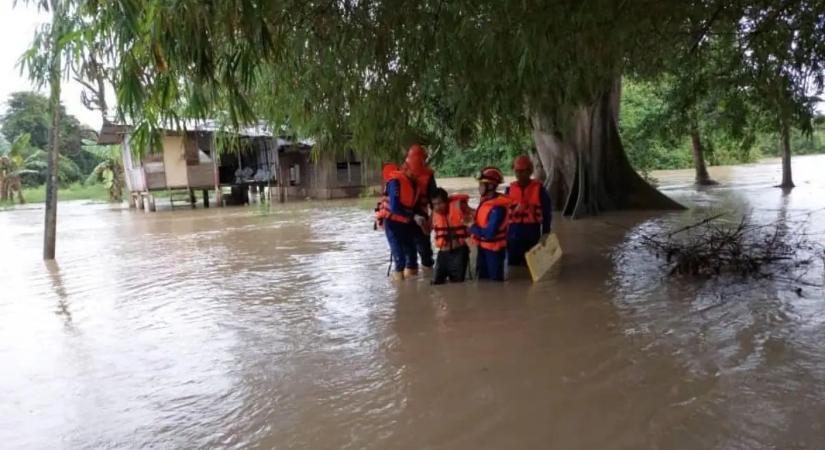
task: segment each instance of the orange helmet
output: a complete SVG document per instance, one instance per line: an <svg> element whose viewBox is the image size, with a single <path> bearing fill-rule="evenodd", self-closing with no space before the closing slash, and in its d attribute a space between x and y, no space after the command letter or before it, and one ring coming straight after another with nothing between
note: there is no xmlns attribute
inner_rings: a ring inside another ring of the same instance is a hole
<svg viewBox="0 0 825 450"><path fill-rule="evenodd" d="M490 166L485 168L481 169L480 174L478 180L483 183L497 185L504 183L504 177L502 173L498 168Z"/></svg>
<svg viewBox="0 0 825 450"><path fill-rule="evenodd" d="M513 166L513 170L528 170L533 171L533 164L530 158L526 155L521 155L514 159Z"/></svg>

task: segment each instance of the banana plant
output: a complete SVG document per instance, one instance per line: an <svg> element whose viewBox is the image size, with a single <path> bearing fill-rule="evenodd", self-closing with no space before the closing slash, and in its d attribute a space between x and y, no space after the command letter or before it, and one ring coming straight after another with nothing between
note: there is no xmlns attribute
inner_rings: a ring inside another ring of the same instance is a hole
<svg viewBox="0 0 825 450"><path fill-rule="evenodd" d="M0 155L0 202L14 201L15 193L17 197L18 203L23 204L25 200L22 192L23 188L22 177L27 174L37 174L38 172L35 167L35 162L32 158L37 150L30 145L30 135L26 133L17 137Z"/></svg>
<svg viewBox="0 0 825 450"><path fill-rule="evenodd" d="M98 158L102 160L92 171L86 181L86 183L102 183L107 190L109 195L109 200L113 202L118 202L122 200L124 181L124 171L121 158L120 146L104 146L98 145L90 141L84 141L84 150L94 155Z"/></svg>

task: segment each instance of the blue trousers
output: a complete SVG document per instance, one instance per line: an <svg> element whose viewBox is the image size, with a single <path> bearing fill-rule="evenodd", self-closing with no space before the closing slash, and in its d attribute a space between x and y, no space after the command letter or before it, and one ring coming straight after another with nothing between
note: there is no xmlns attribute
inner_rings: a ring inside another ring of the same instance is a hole
<svg viewBox="0 0 825 450"><path fill-rule="evenodd" d="M389 220L385 220L384 225L386 235L392 255L394 263L394 268L396 272L401 272L405 269L418 269L418 263L414 229L419 227L413 225Z"/></svg>
<svg viewBox="0 0 825 450"><path fill-rule="evenodd" d="M541 238L541 224L511 224L508 228L507 247L507 257L508 265L513 266L522 266L526 264L525 257L525 253L538 243Z"/></svg>
<svg viewBox="0 0 825 450"><path fill-rule="evenodd" d="M413 224L415 235L415 243L417 251L421 258L421 265L428 268L432 268L435 264L434 257L430 236L425 234L419 226Z"/></svg>
<svg viewBox="0 0 825 450"><path fill-rule="evenodd" d="M478 278L496 281L504 281L504 265L506 254L506 250L492 251L478 248L477 263Z"/></svg>

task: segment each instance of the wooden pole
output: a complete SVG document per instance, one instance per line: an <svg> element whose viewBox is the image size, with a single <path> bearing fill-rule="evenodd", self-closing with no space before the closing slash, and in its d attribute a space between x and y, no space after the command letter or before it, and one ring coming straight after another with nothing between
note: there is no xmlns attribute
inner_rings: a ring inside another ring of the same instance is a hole
<svg viewBox="0 0 825 450"><path fill-rule="evenodd" d="M57 187L57 176L59 152L60 99L61 85L61 72L60 49L59 43L62 19L61 15L60 2L52 0L52 18L50 42L51 47L50 74L50 100L51 118L50 145L47 162L46 196L45 203L45 221L43 255L44 260L54 260L56 251L56 237Z"/></svg>
<svg viewBox="0 0 825 450"><path fill-rule="evenodd" d="M272 167L270 163L269 156L269 138L265 137L264 142L265 156L266 172L268 174L267 183L267 193L269 197L268 201L271 205L271 195L272 187L271 183L272 177Z"/></svg>
<svg viewBox="0 0 825 450"><path fill-rule="evenodd" d="M213 167L213 178L215 193L215 200L218 207L222 207L222 194L220 186L219 175L218 155L215 140L215 132L212 133L212 138L210 142L210 147L212 159Z"/></svg>

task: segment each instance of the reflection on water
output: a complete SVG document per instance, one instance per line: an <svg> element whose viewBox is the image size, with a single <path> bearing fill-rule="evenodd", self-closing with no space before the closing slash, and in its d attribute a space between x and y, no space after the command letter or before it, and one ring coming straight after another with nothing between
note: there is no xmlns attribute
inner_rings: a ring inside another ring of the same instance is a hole
<svg viewBox="0 0 825 450"><path fill-rule="evenodd" d="M423 280L394 285L384 276L388 254L382 236L371 231L370 210L356 201L278 206L270 212L241 208L145 213L77 203L60 204L58 265L40 262L42 210L30 209L0 212L0 436L3 448L434 448L697 449L821 448L825 428L825 293L809 288L802 297L766 281L723 291L712 283L665 280L658 261L626 245L637 230L686 224L715 211L751 212L758 220L771 221L825 209L824 157L796 158L797 189L787 196L770 186L778 181L779 167L764 164L711 170L723 186L695 191L686 172L655 173L666 193L695 208L677 213L619 213L577 222L556 220L566 255L553 281L532 286L521 274L506 284L473 283L433 288ZM825 213L811 213L809 233L825 231Z"/></svg>

